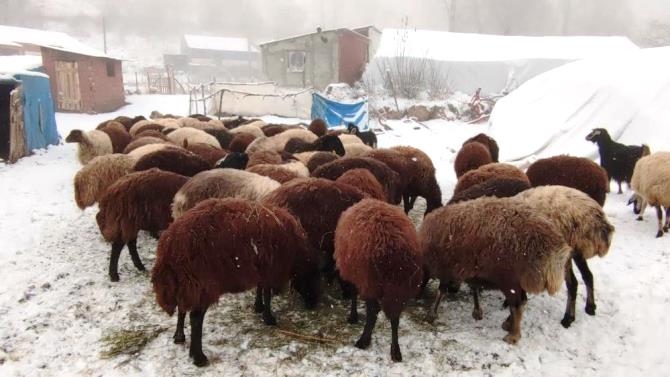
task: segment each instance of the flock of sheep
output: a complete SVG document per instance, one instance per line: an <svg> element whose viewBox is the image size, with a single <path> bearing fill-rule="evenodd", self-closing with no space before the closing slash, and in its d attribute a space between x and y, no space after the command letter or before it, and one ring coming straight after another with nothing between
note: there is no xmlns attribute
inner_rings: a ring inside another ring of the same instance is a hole
<svg viewBox="0 0 670 377"><path fill-rule="evenodd" d="M498 143L483 133L466 141L453 164L459 180L451 200L444 205L433 162L422 150L407 146L377 149L374 133L329 131L322 120L314 120L308 127L273 124L237 117L221 121L201 115L178 117L155 113L151 119L120 117L104 122L92 131L72 131L65 141L78 143L78 157L83 166L74 179L76 204L83 209L98 203L97 223L104 238L111 243L109 279L119 281L118 262L122 249L127 246L134 266L144 272L136 244L139 231L147 231L159 240L151 278L158 305L169 314L179 313L173 342L185 343L185 314L190 316L190 356L197 367L209 363L201 348L204 314L225 293L237 293L256 288L255 310L267 325L276 325L270 301L288 283L299 294L308 310L318 305L322 281L339 283L343 298L351 301L348 323L358 322L357 297L366 302L365 327L355 347L368 348L379 311L384 311L392 326L391 358L402 361L398 338L399 317L407 302L421 296L430 278L439 280L438 296L433 309L435 314L445 292L457 292L462 282L469 285L474 300L473 318L482 319L479 297L481 289L499 289L504 295L511 314L503 323L508 344L518 342L527 293L557 292L565 281L569 297L561 324L567 328L575 319L577 280L571 267L574 260L587 288L586 313L595 315L594 283L586 260L608 253L614 230L602 209L611 178L631 184L636 214L648 204L656 207L659 215L659 236L668 231L668 221L662 226L662 207L670 208L670 153L650 153L647 147L629 147L613 142L602 128L594 130L586 139L599 143L603 168L585 158L558 156L537 161L525 171L498 161ZM407 214L420 196L427 202L425 218L417 231Z"/></svg>

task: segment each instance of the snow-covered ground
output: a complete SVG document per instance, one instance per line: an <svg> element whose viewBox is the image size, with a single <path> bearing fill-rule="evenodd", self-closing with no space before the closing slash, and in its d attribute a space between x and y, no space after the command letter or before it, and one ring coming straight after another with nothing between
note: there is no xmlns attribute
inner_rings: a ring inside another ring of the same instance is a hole
<svg viewBox="0 0 670 377"><path fill-rule="evenodd" d="M560 325L566 297L564 289L555 298L544 295L530 297L522 327L522 340L515 347L503 342L500 325L507 315L498 292L485 292L481 301L486 318L478 322L471 318L471 300L466 289L442 306L437 320L431 324L426 318L427 308L433 301L436 286L432 284L426 299L412 303L401 318L400 341L404 363L390 362L390 325L381 316L370 349L363 351L352 346L363 328L346 324L346 303L337 299L337 291L329 291L317 312L304 312L295 297L281 297L273 302L281 329L333 339L323 344L309 343L265 326L252 310L252 293L225 296L206 315L203 345L212 365L198 370L188 358L188 346L171 344L176 319L163 313L155 303L148 275L135 270L124 251L120 263L121 282L110 283L107 274L109 246L102 241L95 223L96 208L80 211L73 202L72 178L79 167L73 145L65 144L41 151L10 166L0 165L0 303L0 376L102 375L230 375L269 376L346 375L350 376L457 375L601 376L666 375L670 372L666 341L670 336L670 275L670 237L654 238L656 227L652 212L640 223L625 205L628 195L609 194L605 209L617 231L608 257L590 262L596 279L597 316L593 317L584 314L584 286L580 284L577 319L568 331ZM452 168L454 154L463 140L485 128L434 120L421 125L392 120L392 130L379 137L381 146L409 144L425 150L434 160L445 200L450 196L456 179ZM187 113L188 103L185 97L140 96L128 98L131 103L116 114L149 116L151 110L174 113ZM105 337L118 337L127 330L159 334L136 353L105 358ZM61 135L74 128L90 129L115 114L87 115L57 114ZM153 265L156 241L142 234L138 242L140 254L148 269ZM501 150L518 147L503 143Z"/></svg>

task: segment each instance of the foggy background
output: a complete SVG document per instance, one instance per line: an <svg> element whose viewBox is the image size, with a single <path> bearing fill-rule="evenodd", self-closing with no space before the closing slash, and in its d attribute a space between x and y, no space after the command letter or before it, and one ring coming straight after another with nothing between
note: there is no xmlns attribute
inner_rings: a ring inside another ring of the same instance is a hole
<svg viewBox="0 0 670 377"><path fill-rule="evenodd" d="M379 28L404 26L404 18L410 28L512 35L625 35L641 46L646 47L670 44L670 0L392 0L197 0L188 2L180 0L0 0L0 23L5 24L66 32L102 50L102 21L104 17L108 35L108 51L131 60L160 63L162 53L176 53L179 49L180 39L183 34L198 34L249 38L256 43L314 31L318 25L324 28L351 27L373 24Z"/></svg>

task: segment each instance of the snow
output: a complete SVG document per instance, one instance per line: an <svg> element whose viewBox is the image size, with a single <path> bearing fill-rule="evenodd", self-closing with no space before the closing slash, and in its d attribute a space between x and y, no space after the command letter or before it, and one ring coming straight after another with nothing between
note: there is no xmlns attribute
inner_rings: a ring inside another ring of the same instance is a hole
<svg viewBox="0 0 670 377"><path fill-rule="evenodd" d="M250 52L248 51L259 53L259 50L254 46L249 44L249 41L245 38L223 37L217 37L194 35L187 34L183 36L187 46L192 49L216 50L223 51Z"/></svg>
<svg viewBox="0 0 670 377"><path fill-rule="evenodd" d="M491 116L490 134L502 144L516 144L517 148L501 150L501 159L520 161L551 156L563 153L594 158L597 154L597 146L582 141L593 128L606 128L614 139L627 144L649 144L652 151L670 149L669 125L670 121L670 75L667 68L670 63L670 48L640 49L614 59L603 57L586 59L563 66L536 77L498 102Z"/></svg>
<svg viewBox="0 0 670 377"><path fill-rule="evenodd" d="M0 197L5 198L0 209L0 286L5 287L0 293L0 375L15 376L54 375L142 375L153 376L176 375L335 376L438 375L476 376L489 375L607 376L662 375L670 369L665 345L670 334L670 300L667 293L670 286L670 237L654 238L656 227L653 215L639 223L626 205L627 195L610 194L604 209L617 230L609 256L589 262L596 281L597 316L591 317L583 312L585 286L580 284L576 322L567 330L560 326L566 297L564 288L555 298L544 295L530 296L522 326L523 337L517 346L506 345L500 325L507 315L500 293L488 291L482 295L483 321L474 321L471 316L471 299L466 289L442 305L439 316L433 324L426 322L426 313L435 295L436 285L431 283L427 299L412 302L400 322L400 344L404 359L401 364L389 361L390 325L384 316L380 316L369 350L360 350L352 346L362 330L362 325L346 325L347 303L339 300L337 290L330 290L317 312L305 312L296 298L285 293L272 301L281 329L333 338L332 344L315 344L288 337L265 325L253 311L253 292L223 296L219 304L209 310L205 319L203 347L212 364L199 370L189 361L187 345L173 345L171 336L177 319L168 317L155 303L148 274L136 271L125 251L120 260L121 282L110 284L107 274L109 246L101 240L95 221L96 207L81 211L74 205L72 179L78 168L75 145L64 144L41 151L12 165L0 165ZM445 201L454 187L453 158L462 141L487 127L429 120L422 125L409 121L388 121L393 130L379 135L380 146L413 145L426 151L434 161ZM122 114L148 116L152 110L183 115L189 107L186 96L128 96L129 105L115 113L91 115L57 113L60 134L66 135L73 128L92 129L101 121ZM103 336L147 325L155 326L162 332L136 354L102 358ZM139 253L148 269L154 264L156 241L143 234L138 241ZM501 142L501 152L522 147L525 141L519 138L513 143ZM421 218L419 211L413 211L412 218Z"/></svg>
<svg viewBox="0 0 670 377"><path fill-rule="evenodd" d="M16 55L14 56L0 56L0 74L5 75L23 74L26 75L37 75L49 78L48 75L32 71L39 68L42 66L42 60L41 56L27 55Z"/></svg>
<svg viewBox="0 0 670 377"><path fill-rule="evenodd" d="M65 33L26 28L10 26L0 25L0 42L8 42L18 44L26 44L35 45L78 54L96 57L104 57L116 59L102 52L92 48L84 44Z"/></svg>

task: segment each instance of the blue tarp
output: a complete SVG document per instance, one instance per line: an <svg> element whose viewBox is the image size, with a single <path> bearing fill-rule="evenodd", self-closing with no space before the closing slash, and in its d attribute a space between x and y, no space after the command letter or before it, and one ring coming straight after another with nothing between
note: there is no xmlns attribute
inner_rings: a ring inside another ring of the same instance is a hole
<svg viewBox="0 0 670 377"><path fill-rule="evenodd" d="M50 83L48 78L40 75L17 74L13 76L22 83L23 89L23 103L26 150L30 152L35 149L40 149L45 148L49 145L59 145L60 137L57 130L54 105L51 93Z"/></svg>
<svg viewBox="0 0 670 377"><path fill-rule="evenodd" d="M312 119L321 118L326 122L329 128L347 127L348 123L352 123L358 127L360 131L367 131L369 127L368 104L367 100L355 103L340 103L326 98L314 92L311 114Z"/></svg>

